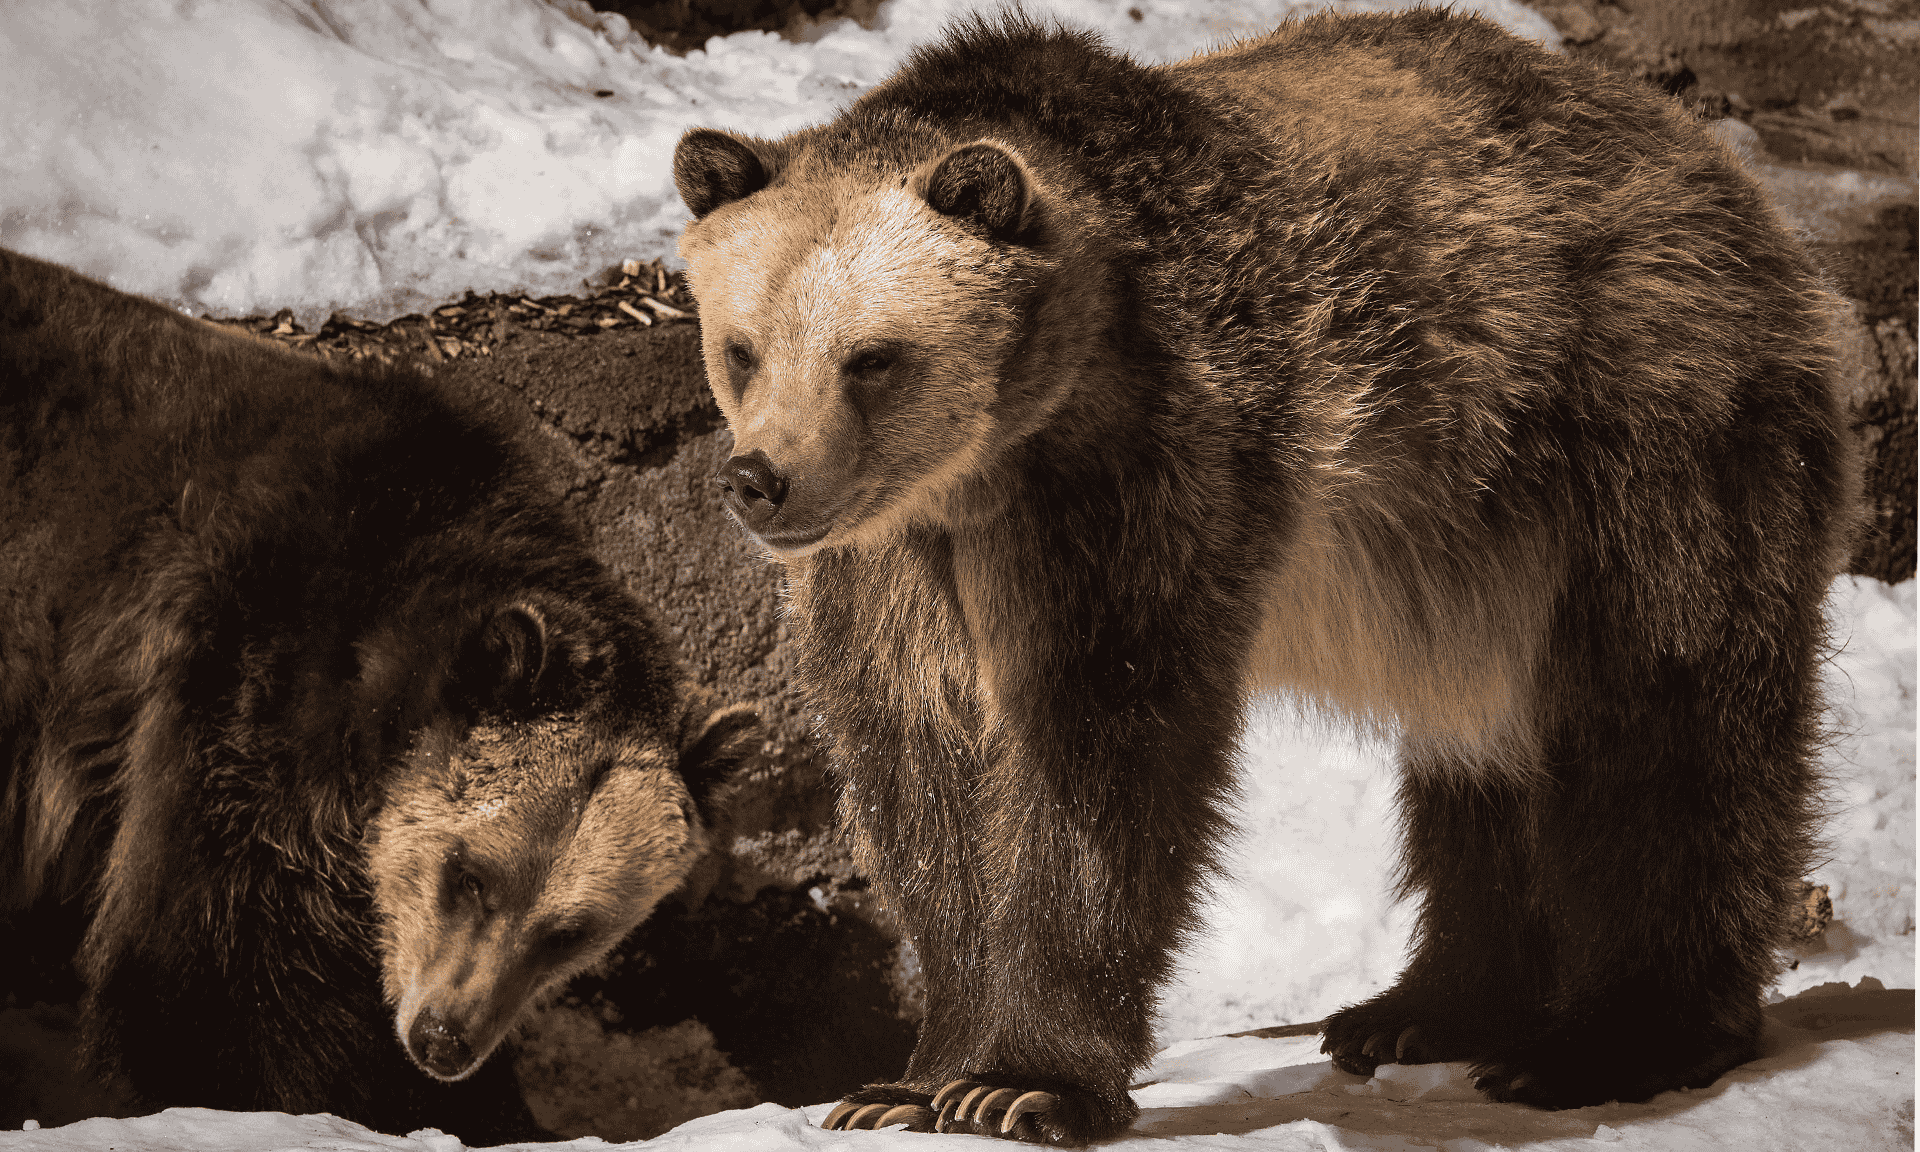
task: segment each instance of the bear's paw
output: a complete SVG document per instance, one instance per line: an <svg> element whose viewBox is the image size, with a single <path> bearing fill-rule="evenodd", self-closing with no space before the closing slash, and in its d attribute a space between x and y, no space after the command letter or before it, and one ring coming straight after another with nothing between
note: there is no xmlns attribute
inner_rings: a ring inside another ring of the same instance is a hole
<svg viewBox="0 0 1920 1152"><path fill-rule="evenodd" d="M1348 1007L1328 1017L1323 1030L1325 1039L1321 1049L1341 1072L1371 1077L1381 1064L1410 1065L1486 1059L1498 1048L1488 1033L1513 1034L1518 1031L1514 1021L1498 1019L1482 999L1478 1013L1462 1012L1457 1002L1450 1011L1443 997L1427 994L1423 989L1402 984L1366 1002Z"/></svg>
<svg viewBox="0 0 1920 1152"><path fill-rule="evenodd" d="M1639 1103L1666 1091L1707 1087L1729 1070L1756 1057L1758 1048L1754 1039L1710 1027L1689 1027L1668 1031L1655 1026L1645 1014L1630 1011L1613 1023L1566 1027L1553 1030L1523 1048L1497 1058L1476 1062L1472 1068L1475 1087L1497 1102L1522 1104L1548 1110L1562 1110L1614 1102Z"/></svg>
<svg viewBox="0 0 1920 1152"><path fill-rule="evenodd" d="M1130 1108L1118 1115L1093 1093L1069 1088L1003 1084L1000 1077L954 1079L932 1094L907 1085L872 1085L850 1094L822 1122L823 1129L876 1129L905 1124L908 1130L993 1136L1029 1143L1074 1147L1123 1131L1133 1120Z"/></svg>

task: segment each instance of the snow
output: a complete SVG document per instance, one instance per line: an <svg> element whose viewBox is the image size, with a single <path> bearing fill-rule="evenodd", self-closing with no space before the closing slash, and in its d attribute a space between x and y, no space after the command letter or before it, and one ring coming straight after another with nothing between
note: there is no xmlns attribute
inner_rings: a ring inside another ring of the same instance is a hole
<svg viewBox="0 0 1920 1152"><path fill-rule="evenodd" d="M1823 988L1769 1009L1764 1055L1701 1090L1666 1093L1643 1105L1613 1104L1554 1113L1484 1102L1469 1085L1465 1065L1383 1066L1372 1080L1335 1071L1318 1052L1318 1038L1222 1038L1187 1042L1163 1051L1134 1095L1143 1111L1123 1146L1138 1152L1328 1152L1348 1150L1473 1152L1522 1144L1532 1152L1595 1148L1689 1150L1739 1148L1746 1152L1844 1149L1861 1152L1912 1148L1912 994L1882 990L1869 980L1856 989ZM462 1152L459 1138L430 1129L403 1137L380 1135L333 1117L179 1108L141 1119L91 1119L47 1131L0 1133L0 1148L34 1152L73 1152L109 1148L124 1152L263 1152L280 1149L326 1149L332 1152ZM820 1131L829 1103L796 1110L764 1104L696 1119L650 1141L610 1146L595 1138L506 1148L556 1150L627 1148L661 1152L785 1152L829 1148L860 1152L919 1152L1004 1147L971 1135Z"/></svg>
<svg viewBox="0 0 1920 1152"><path fill-rule="evenodd" d="M669 180L671 146L685 127L710 124L773 136L828 117L969 5L963 0L888 0L871 31L845 21L817 27L809 44L755 32L717 39L683 59L646 47L620 20L573 1L69 0L0 7L0 242L192 310L234 316L292 306L309 325L336 309L377 320L476 290L566 291L608 263L669 254L685 215ZM1389 748L1278 710L1262 717L1242 748L1248 776L1234 865L1163 1002L1162 1053L1135 1094L1144 1111L1129 1145L1233 1150L1560 1147L1912 1148L1912 999L1913 972L1915 586L1842 578L1829 596L1837 652L1826 673L1833 716L1828 859L1811 879L1829 885L1836 917L1823 942L1803 949L1771 997L1766 1054L1701 1091L1552 1114L1481 1101L1457 1065L1382 1069L1373 1081L1334 1072L1316 1038L1221 1038L1223 1033L1314 1019L1390 983L1402 960L1410 914L1386 898L1393 843ZM0 1149L251 1150L310 1148L459 1152L457 1134L379 1135L339 1119L175 1109L141 1119L93 1119L51 1130L0 1133ZM1318 5L1285 0L1134 0L1059 0L1033 0L1027 10L1093 28L1142 59L1176 59ZM955 1148L970 1137L821 1132L826 1103L802 1110L768 1105L698 1119L640 1146L648 1149ZM1891 192L1852 173L1804 175L1765 170L1789 213L1816 235L1836 194L1872 201ZM1508 0L1468 4L1537 39L1552 39L1545 20ZM591 1138L542 1148L606 1148Z"/></svg>
<svg viewBox="0 0 1920 1152"><path fill-rule="evenodd" d="M68 0L0 9L0 164L0 244L200 313L236 316L291 307L310 328L335 309L376 321L458 297L464 289L571 292L583 276L630 258L670 257L686 214L670 182L671 148L684 129L702 124L775 136L826 118L895 68L911 45L933 38L955 16L981 6L964 0L896 0L882 7L874 31L844 20L821 26L808 45L757 32L717 39L683 58L646 46L619 15L593 13L582 0L422 0L417 3L248 0ZM1323 4L1292 0L1035 0L1027 10L1094 28L1141 59L1176 59ZM1509 0L1464 2L1539 40L1553 36L1545 19ZM1353 10L1391 6L1364 0L1339 5Z"/></svg>

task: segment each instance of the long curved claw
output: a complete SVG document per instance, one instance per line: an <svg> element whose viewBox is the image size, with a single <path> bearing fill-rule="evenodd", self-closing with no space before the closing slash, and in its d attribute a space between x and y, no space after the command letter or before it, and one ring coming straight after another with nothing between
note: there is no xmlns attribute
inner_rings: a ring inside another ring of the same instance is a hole
<svg viewBox="0 0 1920 1152"><path fill-rule="evenodd" d="M935 1116L934 1112L927 1107L915 1104L905 1104L896 1106L881 1114L870 1126L876 1130L904 1122L911 1131L928 1131Z"/></svg>
<svg viewBox="0 0 1920 1152"><path fill-rule="evenodd" d="M930 1107L937 1112L942 1110L950 1096L959 1096L977 1086L974 1082L963 1079L957 1079L949 1082L936 1093L931 1102Z"/></svg>
<svg viewBox="0 0 1920 1152"><path fill-rule="evenodd" d="M1023 1114L1044 1112L1053 1109L1058 1103L1057 1098L1051 1093L1043 1091L1030 1091L1014 1100L1008 1108L1001 1122L999 1130L1002 1135L1010 1134Z"/></svg>
<svg viewBox="0 0 1920 1152"><path fill-rule="evenodd" d="M961 1103L961 1095L957 1092L947 1098L944 1106L940 1110L934 1126L934 1131L938 1133L945 1133L950 1131Z"/></svg>
<svg viewBox="0 0 1920 1152"><path fill-rule="evenodd" d="M904 1124L911 1131L948 1133L956 1122L971 1123L971 1130L983 1134L995 1132L1003 1136L1013 1134L1022 1116L1049 1111L1058 1106L1058 1098L1050 1092L995 1087L968 1080L955 1080L946 1084L932 1098L929 1105L842 1102L834 1107L819 1125L828 1130L876 1130Z"/></svg>
<svg viewBox="0 0 1920 1152"><path fill-rule="evenodd" d="M960 1114L967 1095L980 1087L974 1081L962 1079L947 1082L932 1099L931 1106L937 1114L933 1129L937 1133L948 1133L954 1121L965 1118Z"/></svg>
<svg viewBox="0 0 1920 1152"><path fill-rule="evenodd" d="M979 1101L973 1109L972 1119L975 1124L983 1126L990 1123L988 1115L990 1111L995 1110L1018 1098L1021 1094L1019 1090L1003 1088L993 1091Z"/></svg>

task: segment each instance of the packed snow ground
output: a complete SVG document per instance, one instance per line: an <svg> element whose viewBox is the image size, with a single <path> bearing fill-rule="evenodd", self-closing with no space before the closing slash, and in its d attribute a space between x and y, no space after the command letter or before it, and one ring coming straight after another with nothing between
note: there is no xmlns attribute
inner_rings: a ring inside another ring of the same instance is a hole
<svg viewBox="0 0 1920 1152"><path fill-rule="evenodd" d="M1700 1091L1667 1093L1641 1106L1615 1104L1556 1113L1484 1102L1467 1082L1464 1066L1383 1067L1372 1081L1336 1072L1317 1052L1318 1038L1202 1040L1164 1051L1147 1075L1158 1082L1134 1091L1143 1112L1132 1133L1113 1144L1139 1152L1330 1152L1342 1150L1477 1152L1516 1145L1538 1152L1600 1148L1687 1152L1738 1149L1742 1152L1892 1152L1913 1147L1912 993L1835 987L1769 1009L1765 1055ZM270 1149L326 1149L330 1152L462 1152L458 1137L427 1129L409 1136L385 1136L330 1116L225 1113L202 1109L173 1109L155 1116L131 1120L94 1119L50 1131L0 1134L0 1146L25 1152L265 1152ZM935 1152L1014 1147L973 1136L883 1132L824 1132L817 1127L830 1105L791 1109L765 1104L697 1119L648 1142L611 1146L595 1138L506 1148L551 1151L625 1148L659 1152L787 1152L827 1148L859 1152Z"/></svg>
<svg viewBox="0 0 1920 1152"><path fill-rule="evenodd" d="M69 0L0 8L0 243L198 312L238 315L294 306L309 325L334 309L379 320L475 289L566 290L608 263L669 253L685 216L668 176L673 140L696 123L775 135L828 117L971 5L964 0L890 0L872 31L841 21L802 45L757 32L728 37L682 59L645 47L620 21L571 0L435 0L328 4L313 0ZM1829 599L1840 649L1828 673L1835 718L1829 860L1812 879L1831 885L1837 921L1780 984L1776 998L1837 981L1863 990L1774 1005L1768 1054L1704 1091L1554 1115L1478 1101L1455 1066L1387 1070L1373 1082L1332 1072L1313 1039L1194 1039L1286 1021L1313 1020L1392 981L1402 959L1409 914L1385 900L1393 842L1387 749L1276 711L1245 742L1248 783L1235 868L1166 998L1160 1036L1171 1045L1145 1078L1137 1139L1240 1150L1516 1145L1864 1149L1912 1146L1912 998L1862 985L1914 985L1914 586L1842 579ZM52 1131L0 1133L0 1148L249 1149L314 1147L455 1152L456 1136L383 1137L334 1119L187 1110L132 1120L90 1120ZM1312 6L1280 0L1050 0L1027 10L1093 28L1142 59L1175 59ZM699 1119L645 1145L648 1149L929 1148L929 1136L816 1131L826 1105L800 1111L768 1106ZM1826 208L1907 194L1910 181L1763 168L1782 205L1816 235L1832 227ZM1505 0L1474 4L1526 36L1550 37L1544 19Z"/></svg>

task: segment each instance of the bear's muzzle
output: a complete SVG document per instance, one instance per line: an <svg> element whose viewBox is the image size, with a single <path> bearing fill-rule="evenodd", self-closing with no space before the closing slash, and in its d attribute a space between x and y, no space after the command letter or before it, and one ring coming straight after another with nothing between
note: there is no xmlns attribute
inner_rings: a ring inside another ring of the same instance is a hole
<svg viewBox="0 0 1920 1152"><path fill-rule="evenodd" d="M407 1048L410 1056L424 1069L441 1078L451 1080L462 1078L477 1064L474 1053L462 1031L444 1019L435 1008L422 1008L407 1033Z"/></svg>
<svg viewBox="0 0 1920 1152"><path fill-rule="evenodd" d="M715 481L722 490L727 508L744 526L758 534L766 529L785 501L789 487L788 480L778 472L763 451L756 449L746 454L731 457L715 477Z"/></svg>

